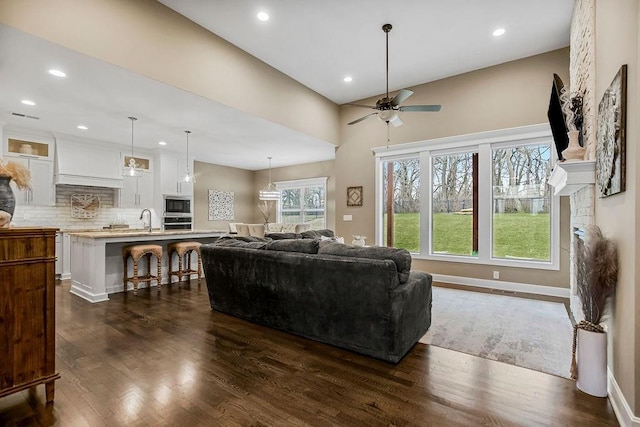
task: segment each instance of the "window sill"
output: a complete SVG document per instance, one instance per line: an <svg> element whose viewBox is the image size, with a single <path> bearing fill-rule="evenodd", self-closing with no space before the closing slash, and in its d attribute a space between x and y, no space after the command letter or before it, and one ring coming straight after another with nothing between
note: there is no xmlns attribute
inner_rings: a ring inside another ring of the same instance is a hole
<svg viewBox="0 0 640 427"><path fill-rule="evenodd" d="M544 270L549 270L560 271L559 263L557 263L546 261L528 261L520 259L499 259L495 258L483 259L477 257L446 255L427 255L415 253L411 253L412 259L426 260L430 261L451 262L484 265L498 266Z"/></svg>

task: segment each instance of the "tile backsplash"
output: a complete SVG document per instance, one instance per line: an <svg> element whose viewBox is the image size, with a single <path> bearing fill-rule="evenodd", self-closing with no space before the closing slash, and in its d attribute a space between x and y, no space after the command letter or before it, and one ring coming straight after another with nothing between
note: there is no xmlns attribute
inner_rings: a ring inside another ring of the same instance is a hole
<svg viewBox="0 0 640 427"><path fill-rule="evenodd" d="M12 222L16 226L41 226L56 227L62 229L98 229L111 224L128 224L130 228L143 228L143 221L139 219L142 209L134 208L120 208L114 207L117 190L108 188L64 185L57 185L56 190L56 206L16 206ZM100 207L95 218L80 219L71 217L71 194L85 194L98 196L100 200ZM152 220L154 229L160 227L160 218L156 214Z"/></svg>

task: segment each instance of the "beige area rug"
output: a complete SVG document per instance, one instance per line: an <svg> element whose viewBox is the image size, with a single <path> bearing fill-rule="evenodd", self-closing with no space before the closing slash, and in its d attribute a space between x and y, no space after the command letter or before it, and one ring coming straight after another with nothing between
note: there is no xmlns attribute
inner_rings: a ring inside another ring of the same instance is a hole
<svg viewBox="0 0 640 427"><path fill-rule="evenodd" d="M466 353L562 377L569 378L573 331L571 322L563 304L516 297L444 288L433 287L432 325L426 335L421 338L419 342Z"/></svg>

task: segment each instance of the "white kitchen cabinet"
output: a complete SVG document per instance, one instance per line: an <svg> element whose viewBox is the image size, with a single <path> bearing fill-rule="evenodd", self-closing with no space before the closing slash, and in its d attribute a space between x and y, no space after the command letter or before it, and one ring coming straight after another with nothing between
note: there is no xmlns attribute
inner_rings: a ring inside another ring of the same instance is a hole
<svg viewBox="0 0 640 427"><path fill-rule="evenodd" d="M123 182L123 186L120 190L119 203L119 207L130 208L152 208L154 199L153 176L149 173L144 173L137 177L124 177Z"/></svg>
<svg viewBox="0 0 640 427"><path fill-rule="evenodd" d="M181 181L186 171L187 163L186 158L172 154L166 153L161 153L160 158L161 194L188 196L193 197L193 183L188 183ZM193 160L190 159L189 169L193 174Z"/></svg>
<svg viewBox="0 0 640 427"><path fill-rule="evenodd" d="M16 205L22 206L26 205L41 206L55 206L54 166L52 161L23 157L17 157L9 160L15 162L20 163L30 171L31 175L31 189L19 190L15 185L15 181L11 183L16 200Z"/></svg>
<svg viewBox="0 0 640 427"><path fill-rule="evenodd" d="M121 153L121 165L123 169L123 186L120 190L118 203L119 207L132 208L152 208L154 199L154 181L152 173L153 160L148 156L141 155L134 153L134 158L136 165L136 170L139 174L138 178L124 175L128 167L131 158L131 153Z"/></svg>
<svg viewBox="0 0 640 427"><path fill-rule="evenodd" d="M34 135L17 131L7 130L5 134L4 155L12 157L37 158L37 159L53 161L54 157L54 142L53 138L47 137L40 135Z"/></svg>

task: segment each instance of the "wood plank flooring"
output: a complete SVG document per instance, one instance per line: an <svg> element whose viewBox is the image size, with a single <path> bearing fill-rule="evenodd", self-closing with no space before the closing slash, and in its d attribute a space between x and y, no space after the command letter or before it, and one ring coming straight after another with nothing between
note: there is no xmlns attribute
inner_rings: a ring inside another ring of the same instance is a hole
<svg viewBox="0 0 640 427"><path fill-rule="evenodd" d="M159 295L155 289L141 289L137 294L114 294L108 302L92 304L70 294L68 280L56 285L56 366L62 377L57 383L54 405L44 406L44 386L0 399L0 425L5 426L165 426L440 426L513 425L601 426L618 425L608 400L589 396L576 390L575 383L569 380L432 346L417 344L399 364L394 365L250 323L210 310L204 279L200 286L194 281L180 288L175 284L163 287Z"/></svg>

